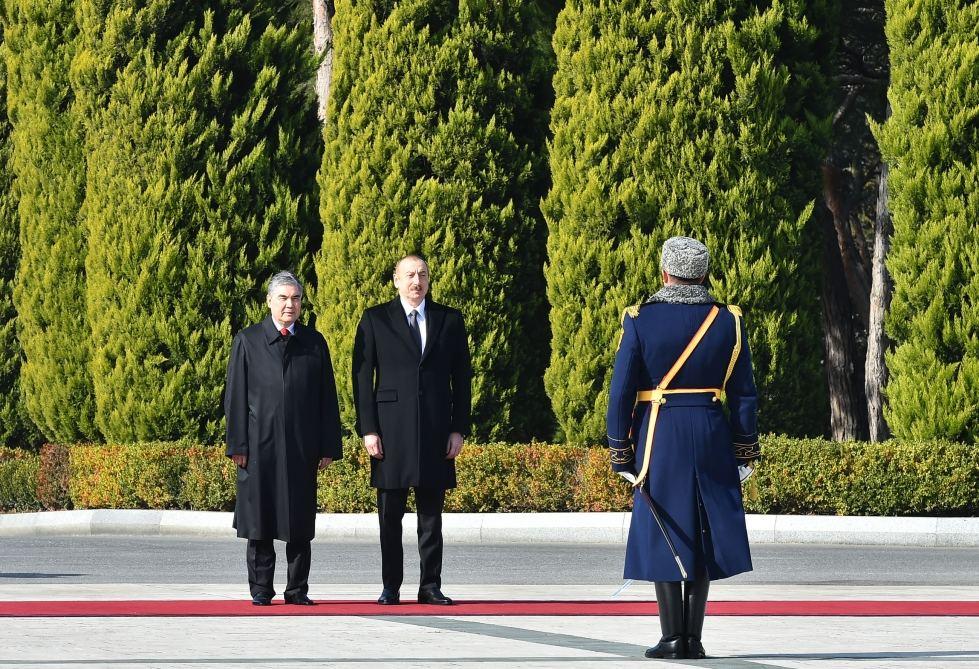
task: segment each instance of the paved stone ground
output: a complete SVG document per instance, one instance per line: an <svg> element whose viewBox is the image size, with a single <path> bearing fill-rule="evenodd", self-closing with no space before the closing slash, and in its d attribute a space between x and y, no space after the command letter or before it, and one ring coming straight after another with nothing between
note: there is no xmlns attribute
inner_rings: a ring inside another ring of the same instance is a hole
<svg viewBox="0 0 979 669"><path fill-rule="evenodd" d="M644 660L641 652L658 638L658 619L647 616L453 616L450 609L432 607L435 615L412 617L389 616L204 618L200 617L94 618L0 618L0 667L100 667L145 669L151 667L391 667L408 669L427 667L617 667L642 663L664 667L697 666L717 669L958 668L979 668L979 617L823 617L715 616L706 620L704 642L712 657L701 661L668 662ZM711 600L979 600L979 587L953 587L738 585L715 584ZM227 584L84 584L0 584L0 600L21 601L48 599L242 599L242 586ZM486 600L611 599L609 585L535 586L465 585L446 590L457 599ZM312 584L311 595L317 599L374 599L377 585ZM652 586L638 583L624 591L617 599L652 600ZM402 593L414 592L408 583Z"/></svg>

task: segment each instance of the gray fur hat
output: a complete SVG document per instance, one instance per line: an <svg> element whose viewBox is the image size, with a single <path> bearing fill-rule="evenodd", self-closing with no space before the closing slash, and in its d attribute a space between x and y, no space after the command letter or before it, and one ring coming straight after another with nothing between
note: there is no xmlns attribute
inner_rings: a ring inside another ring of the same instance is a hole
<svg viewBox="0 0 979 669"><path fill-rule="evenodd" d="M697 240L688 237L676 236L670 238L663 244L661 260L661 269L670 275L682 279L697 279L707 274L709 263L709 252L706 246Z"/></svg>

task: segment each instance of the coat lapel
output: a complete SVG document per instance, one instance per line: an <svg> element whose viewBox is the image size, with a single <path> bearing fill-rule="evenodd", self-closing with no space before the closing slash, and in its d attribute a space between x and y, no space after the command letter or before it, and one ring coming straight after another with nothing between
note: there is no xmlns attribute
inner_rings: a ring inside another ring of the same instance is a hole
<svg viewBox="0 0 979 669"><path fill-rule="evenodd" d="M266 343L270 345L276 342L280 336L280 334L276 328L271 315L268 315L263 321L262 326L262 330L265 337Z"/></svg>
<svg viewBox="0 0 979 669"><path fill-rule="evenodd" d="M263 323L263 330L270 354L284 365L287 363L286 351L291 342L282 343L281 336L273 321L271 316L267 316ZM299 332L299 325L297 322L295 332Z"/></svg>
<svg viewBox="0 0 979 669"><path fill-rule="evenodd" d="M412 336L410 330L409 325L399 298L396 298L388 304L388 314L392 327L399 337L408 348L415 355L420 357L421 353L418 349Z"/></svg>
<svg viewBox="0 0 979 669"><path fill-rule="evenodd" d="M436 344L439 333L444 321L445 314L441 306L428 299L426 306L426 324L427 328L425 349L421 359L424 361Z"/></svg>

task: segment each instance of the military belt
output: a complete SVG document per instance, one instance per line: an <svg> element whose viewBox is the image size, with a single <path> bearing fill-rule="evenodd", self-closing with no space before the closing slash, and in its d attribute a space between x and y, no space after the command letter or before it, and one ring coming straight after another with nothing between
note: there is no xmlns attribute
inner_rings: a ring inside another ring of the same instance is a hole
<svg viewBox="0 0 979 669"><path fill-rule="evenodd" d="M637 393L636 402L650 402L664 405L669 404L665 395L675 395L698 394L709 393L715 396L709 399L710 402L720 401L723 397L723 390L719 388L684 388L682 389L658 389L642 390ZM706 402L696 402L697 406Z"/></svg>

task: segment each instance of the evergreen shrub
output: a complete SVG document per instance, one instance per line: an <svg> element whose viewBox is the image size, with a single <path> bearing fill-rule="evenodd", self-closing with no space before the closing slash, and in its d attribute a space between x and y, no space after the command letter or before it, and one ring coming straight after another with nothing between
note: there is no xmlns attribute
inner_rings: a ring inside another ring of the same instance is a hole
<svg viewBox="0 0 979 669"><path fill-rule="evenodd" d="M943 441L922 442L893 440L876 444L863 442L839 442L771 436L762 439L763 462L745 488L745 504L748 511L753 513L907 516L973 516L979 513L979 448L973 445Z"/></svg>
<svg viewBox="0 0 979 669"><path fill-rule="evenodd" d="M68 446L61 444L44 444L40 451L40 458L37 487L37 493L38 501L44 509L51 510L66 509L71 508L71 499L69 494L70 468L70 454Z"/></svg>
<svg viewBox="0 0 979 669"><path fill-rule="evenodd" d="M74 89L69 82L70 68L77 51L76 0L2 0L4 39L2 50L7 72L7 111L12 126L10 163L19 210L19 257L13 296L17 311L17 339L24 354L20 372L21 393L31 418L46 439L67 442L96 438L92 379L90 370L91 346L86 310L85 262L88 244L78 215L84 197L85 161L83 117L75 107ZM2 334L6 346L12 333L9 320Z"/></svg>
<svg viewBox="0 0 979 669"><path fill-rule="evenodd" d="M811 216L819 182L818 167L825 142L825 78L822 71L823 38L812 15L823 16L822 3L741 0L693 2L689 0L571 0L564 5L554 35L557 68L549 154L553 185L542 206L549 230L546 273L552 335L551 360L544 381L566 442L595 444L604 438L608 387L623 308L643 301L660 286L659 254L663 241L674 234L697 237L711 249L711 288L717 299L743 307L759 390L761 429L800 435L823 434L828 413L821 364L819 285L820 234Z"/></svg>
<svg viewBox="0 0 979 669"><path fill-rule="evenodd" d="M407 0L397 3L338 0L334 26L336 58L319 180L323 243L316 261L318 284L315 302L317 322L333 351L342 413L348 427L354 423L350 369L355 328L364 308L396 297L391 277L395 261L408 252L421 252L429 258L432 272L431 298L463 310L473 361L473 424L478 440L523 439L550 434L553 423L542 380L548 354L547 318L543 284L544 225L538 203L546 188L545 137L552 55L547 42L553 16L549 4L528 0L459 0Z"/></svg>
<svg viewBox="0 0 979 669"><path fill-rule="evenodd" d="M483 512L492 511L520 512L534 510L543 511L559 511L566 510L573 488L578 466L585 452L585 448L573 446L551 446L544 444L534 443L529 445L511 444L492 444L468 446L460 456L458 464L458 487L446 496L446 509L454 511Z"/></svg>
<svg viewBox="0 0 979 669"><path fill-rule="evenodd" d="M224 449L193 444L186 448L187 464L183 472L178 500L180 507L196 510L223 511L230 511L234 509L236 493L236 465L224 453Z"/></svg>
<svg viewBox="0 0 979 669"><path fill-rule="evenodd" d="M132 3L118 0L104 4L107 23L125 25L119 32L86 30L86 61L98 75L94 62L104 50L134 53L119 69L91 123L84 219L89 242L86 259L87 303L93 343L92 364L97 426L110 443L185 438L206 442L222 437L221 397L232 337L238 330L267 316L263 286L275 271L291 267L302 277L314 216L315 171L319 156L319 129L309 85L316 69L306 29L274 21L280 2L162 2L131 26ZM153 25L149 36L139 33Z"/></svg>
<svg viewBox="0 0 979 669"><path fill-rule="evenodd" d="M979 268L979 160L979 85L979 2L888 0L886 29L891 61L889 99L893 114L876 132L883 157L890 167L889 192L894 231L887 263L895 288L885 327L893 345L887 357L889 380L886 390L885 418L894 435L910 440L947 439L976 443L979 439Z"/></svg>
<svg viewBox="0 0 979 669"><path fill-rule="evenodd" d="M356 513L376 510L376 495L374 489L370 487L370 457L359 438L347 438L344 444L344 458L337 462L332 463L323 471L319 472L317 498L320 511L336 513Z"/></svg>
<svg viewBox="0 0 979 669"><path fill-rule="evenodd" d="M609 463L609 454L607 449L598 447L585 448L584 459L576 481L574 510L590 512L597 512L632 509L633 491L631 486L623 485L623 479L611 470Z"/></svg>
<svg viewBox="0 0 979 669"><path fill-rule="evenodd" d="M17 320L13 297L16 271L20 254L17 198L12 187L13 177L10 155L11 151L10 124L6 113L7 83L6 60L0 56L0 446L31 446L38 441L39 435L30 418L27 409L20 379L22 352L16 329ZM2 25L0 25L0 44L2 44Z"/></svg>
<svg viewBox="0 0 979 669"><path fill-rule="evenodd" d="M0 446L0 511L36 511L42 508L37 495L38 470L40 465L39 456L34 452Z"/></svg>
<svg viewBox="0 0 979 669"><path fill-rule="evenodd" d="M187 444L179 442L150 442L131 444L88 444L72 446L70 450L71 476L69 486L70 498L75 508L107 508L126 509L149 508L175 508L180 497L182 477L188 463Z"/></svg>

